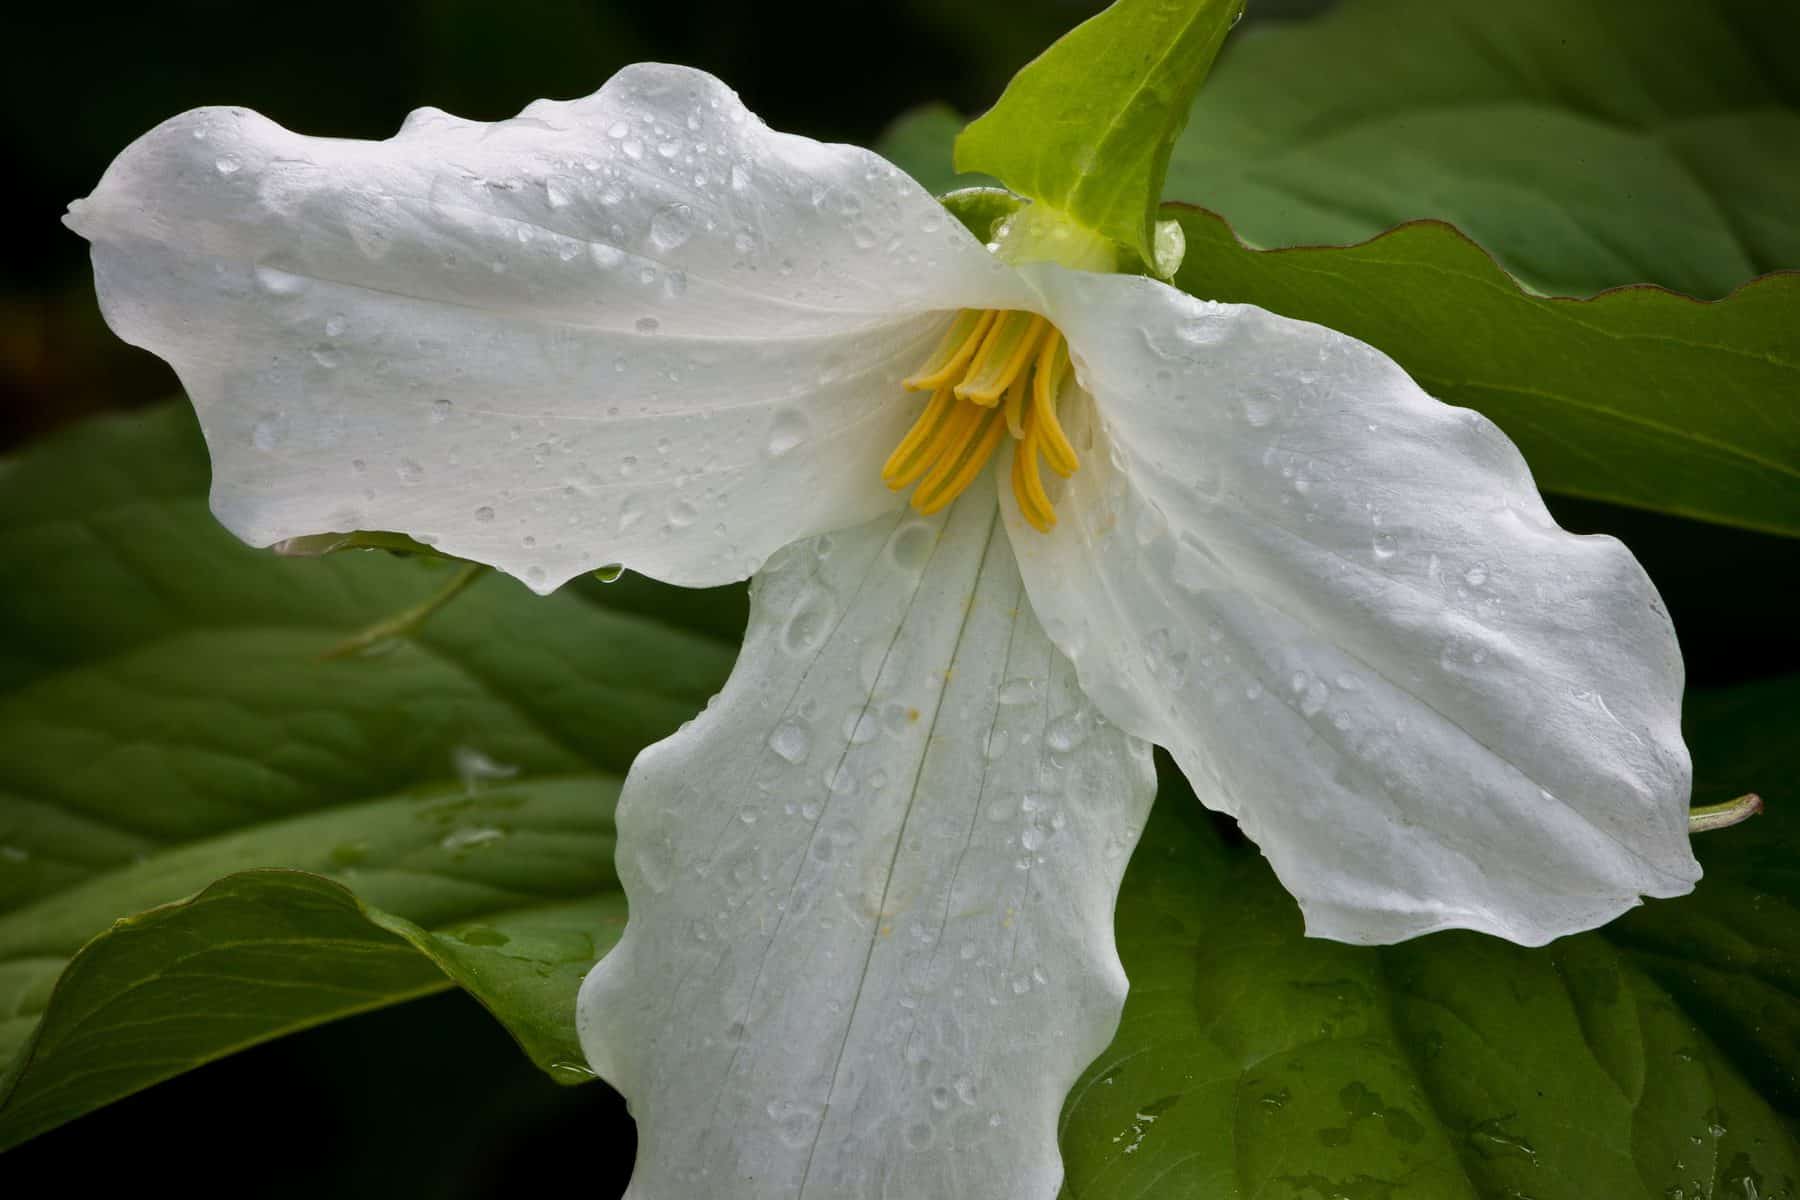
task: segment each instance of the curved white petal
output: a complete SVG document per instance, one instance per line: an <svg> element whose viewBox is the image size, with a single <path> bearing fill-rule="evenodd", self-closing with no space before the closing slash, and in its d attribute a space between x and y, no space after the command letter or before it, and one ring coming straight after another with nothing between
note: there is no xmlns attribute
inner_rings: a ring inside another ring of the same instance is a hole
<svg viewBox="0 0 1800 1200"><path fill-rule="evenodd" d="M1055 1126L1065 1091L1114 1031L1125 986L1110 930L1117 885L1155 789L1147 746L1109 726L1079 694L1069 665L1047 641L1026 603L989 484L982 483L942 521L899 514L786 551L759 575L746 647L725 691L692 725L640 755L621 796L619 866L632 906L624 940L585 980L578 1017L589 1061L627 1096L640 1129L632 1196L654 1200L998 1197L1053 1200L1061 1177Z"/></svg>
<svg viewBox="0 0 1800 1200"><path fill-rule="evenodd" d="M1616 539L1566 534L1550 518L1515 447L1483 416L1434 402L1388 358L1349 337L1249 307L1209 304L1147 280L1032 269L1093 397L1081 437L1091 441L1057 508L1062 521L1048 537L1026 527L1006 497L1008 520L1034 606L1097 705L1124 728L1168 747L1207 804L1236 816L1304 907L1309 933L1354 942L1386 942L1445 927L1472 927L1530 945L1604 922L1647 896L1685 894L1699 874L1685 828L1691 768L1678 726L1683 669L1669 619L1642 568Z"/></svg>
<svg viewBox="0 0 1800 1200"><path fill-rule="evenodd" d="M123 152L68 222L91 241L101 306L118 335L171 361L198 409L214 459L214 511L250 543L349 528L395 529L519 576L540 590L612 561L682 585L743 578L770 552L798 537L866 519L896 503L877 475L917 405L893 385L927 353L950 309L1017 302L1021 285L919 186L868 151L770 132L719 80L685 68L646 63L626 69L586 100L535 103L513 120L481 125L423 109L384 143L300 137L245 109L196 109L162 124Z"/></svg>

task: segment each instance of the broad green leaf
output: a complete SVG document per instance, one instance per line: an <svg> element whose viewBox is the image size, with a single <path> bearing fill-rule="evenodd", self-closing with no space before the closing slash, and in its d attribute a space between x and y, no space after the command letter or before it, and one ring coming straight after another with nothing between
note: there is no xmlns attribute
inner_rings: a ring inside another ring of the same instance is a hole
<svg viewBox="0 0 1800 1200"><path fill-rule="evenodd" d="M1120 950L1132 985L1118 1037L1077 1086L1065 1107L1062 1137L1072 1200L1152 1196L1255 1200L1744 1200L1794 1196L1800 1183L1796 1033L1800 1012L1800 813L1778 793L1768 816L1700 843L1708 874L1692 897L1650 904L1604 930L1533 951L1474 934L1440 934L1393 947L1359 948L1302 938L1297 911L1252 847L1229 843L1169 779L1127 878L1118 913ZM1800 718L1800 678L1691 699L1690 727L1704 803L1757 784L1786 788L1800 764L1791 734Z"/></svg>
<svg viewBox="0 0 1800 1200"><path fill-rule="evenodd" d="M1175 284L1208 299L1249 303L1346 332L1393 355L1434 397L1486 413L1519 444L1543 489L1800 537L1800 275L1785 272L1751 282L1727 299L1706 304L1651 287L1621 289L1584 301L1528 296L1479 248L1442 223L1412 223L1359 246L1259 252L1246 249L1222 220L1208 212L1169 206L1185 231L1188 252Z"/></svg>
<svg viewBox="0 0 1800 1200"><path fill-rule="evenodd" d="M1172 145L1187 119L1189 103L1210 68L1228 31L1242 11L1245 0L1120 0L1070 32L1018 72L992 110L971 123L955 141L955 170L992 174L1013 190L1057 210L1134 251L1145 262L1155 261L1152 225Z"/></svg>
<svg viewBox="0 0 1800 1200"><path fill-rule="evenodd" d="M367 552L291 561L245 548L218 528L205 507L206 457L184 406L93 423L38 448L0 473L0 1064L0 1146L178 1071L291 1029L459 982L496 1013L539 1065L573 1079L575 981L623 928L624 904L612 871L612 802L635 752L691 715L725 676L730 645L591 603L573 590L540 600L502 578L484 579L415 635L367 658L322 663L320 654L362 627L429 594L454 566Z"/></svg>
<svg viewBox="0 0 1800 1200"><path fill-rule="evenodd" d="M1541 293L1584 296L1614 285L1651 282L1703 298L1721 297L1753 275L1800 265L1800 64L1800 5L1754 0L1355 0L1310 21L1260 27L1232 43L1200 96L1170 161L1165 196L1224 214L1245 242L1262 247L1355 243L1411 218L1446 219L1490 251L1518 278Z"/></svg>

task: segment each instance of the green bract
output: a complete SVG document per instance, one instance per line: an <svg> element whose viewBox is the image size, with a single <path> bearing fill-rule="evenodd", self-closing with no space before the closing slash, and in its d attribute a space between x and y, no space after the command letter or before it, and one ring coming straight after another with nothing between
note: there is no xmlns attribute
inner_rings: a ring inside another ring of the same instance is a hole
<svg viewBox="0 0 1800 1200"><path fill-rule="evenodd" d="M1187 120L1189 102L1207 74L1228 30L1242 12L1244 0L1121 0L1058 41L1018 73L993 109L968 126L956 140L956 170L992 174L1013 189L1128 247L1147 263L1157 261L1152 226L1172 145Z"/></svg>

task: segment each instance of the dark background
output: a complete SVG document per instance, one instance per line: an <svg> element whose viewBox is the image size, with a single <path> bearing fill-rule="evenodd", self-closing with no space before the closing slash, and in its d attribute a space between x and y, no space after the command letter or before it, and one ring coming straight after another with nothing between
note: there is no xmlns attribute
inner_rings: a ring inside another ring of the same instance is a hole
<svg viewBox="0 0 1800 1200"><path fill-rule="evenodd" d="M939 99L971 113L990 104L1014 69L1099 5L1095 0L792 0L320 0L286 7L201 0L111 6L73 1L0 16L0 144L13 219L0 247L0 454L93 411L151 403L175 393L175 379L161 362L112 339L96 313L83 242L58 224L66 202L89 191L112 156L156 122L197 104L245 104L305 133L378 138L392 134L408 110L428 103L477 120L510 116L534 98L586 95L626 62L662 58L718 73L775 127L828 139L870 142L903 110ZM484 1197L571 1190L596 1199L620 1194L631 1169L632 1131L618 1097L602 1084L561 1089L527 1063L498 1025L460 991L269 1043L185 1075L50 1133L0 1158L0 1195L20 1196L31 1179L55 1180L56 1191L126 1186L263 1197ZM1636 549L1670 602L1695 684L1725 683L1800 668L1791 610L1796 564L1788 542L1596 505L1557 501L1556 513L1571 528L1615 531ZM1323 8L1329 0L1252 0L1248 20L1278 19Z"/></svg>

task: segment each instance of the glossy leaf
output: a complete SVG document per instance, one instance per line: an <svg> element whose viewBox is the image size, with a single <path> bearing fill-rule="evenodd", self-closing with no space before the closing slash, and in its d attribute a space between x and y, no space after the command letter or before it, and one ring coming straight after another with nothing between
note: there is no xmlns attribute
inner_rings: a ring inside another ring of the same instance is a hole
<svg viewBox="0 0 1800 1200"><path fill-rule="evenodd" d="M1209 71L1228 30L1242 11L1245 0L1120 0L1064 36L1016 75L992 110L970 124L955 142L955 170L992 174L1013 190L1067 214L1077 222L1126 246L1147 262L1155 261L1152 224L1172 145L1187 119L1189 102Z"/></svg>
<svg viewBox="0 0 1800 1200"><path fill-rule="evenodd" d="M1132 986L1119 1036L1072 1093L1062 1119L1069 1197L1205 1196L1219 1200L1498 1200L1502 1198L1655 1200L1792 1196L1800 1179L1794 1032L1800 1019L1800 880L1790 867L1800 846L1800 820L1777 797L1767 818L1700 843L1709 874L1692 897L1649 904L1611 927L1533 951L1466 933L1439 934L1388 948L1358 948L1302 938L1296 911L1251 847L1226 842L1168 778L1121 897L1118 936ZM1791 731L1800 714L1800 679L1697 697L1689 720L1704 800L1793 777Z"/></svg>
<svg viewBox="0 0 1800 1200"><path fill-rule="evenodd" d="M570 1079L581 1061L572 1026L576 982L623 928L624 906L612 869L612 802L635 752L691 715L724 677L730 646L587 602L573 589L541 601L508 581L485 579L413 636L367 658L323 663L318 656L357 630L429 594L454 566L369 552L294 561L247 549L219 529L205 507L205 454L185 408L93 423L38 448L0 475L0 1038L0 1145L188 1067L297 1027L459 982L496 1013L540 1065Z"/></svg>
<svg viewBox="0 0 1800 1200"><path fill-rule="evenodd" d="M1620 284L1651 282L1704 298L1721 297L1754 275L1800 265L1800 61L1781 50L1800 38L1800 7L1763 0L1508 0L1357 0L1309 21L1263 26L1231 45L1201 95L1171 159L1165 196L1223 213L1246 243L1264 247L1360 242L1405 219L1446 219L1493 253L1517 278L1544 293L1583 296Z"/></svg>

